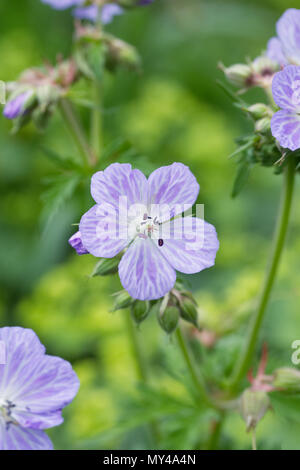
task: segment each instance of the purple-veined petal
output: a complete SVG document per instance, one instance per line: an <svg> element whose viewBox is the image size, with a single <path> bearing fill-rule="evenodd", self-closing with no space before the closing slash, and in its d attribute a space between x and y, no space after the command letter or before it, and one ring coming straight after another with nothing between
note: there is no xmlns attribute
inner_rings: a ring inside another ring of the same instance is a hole
<svg viewBox="0 0 300 470"><path fill-rule="evenodd" d="M12 410L12 417L16 419L23 427L28 427L38 429L43 429L61 424L62 420L61 414L61 410L71 402L77 393L79 386L79 381L70 363L58 357L44 355L31 357L31 364L24 366L21 364L10 385L8 395L11 401L16 404L16 408Z"/></svg>
<svg viewBox="0 0 300 470"><path fill-rule="evenodd" d="M159 168L150 175L148 181L148 205L160 205L159 211L161 212L160 220L167 220L178 214L188 210L196 201L200 188L195 177L192 173L189 168L181 163L173 163L172 165Z"/></svg>
<svg viewBox="0 0 300 470"><path fill-rule="evenodd" d="M281 71L276 73L273 79L272 84L272 91L274 100L277 105L281 108L289 111L296 112L300 112L300 67L293 65L288 65Z"/></svg>
<svg viewBox="0 0 300 470"><path fill-rule="evenodd" d="M82 242L82 239L80 231L77 231L69 240L69 244L75 249L78 255L82 255L87 254L89 253L84 246Z"/></svg>
<svg viewBox="0 0 300 470"><path fill-rule="evenodd" d="M277 34L280 40L282 47L283 52L289 63L300 65L300 10L296 9L289 9L285 11L285 12L277 22Z"/></svg>
<svg viewBox="0 0 300 470"><path fill-rule="evenodd" d="M154 241L149 238L145 239L137 237L133 242L123 256L119 265L119 274L122 285L133 298L143 300L154 300L162 297L171 290L175 283L176 279L176 273L169 263L159 251Z"/></svg>
<svg viewBox="0 0 300 470"><path fill-rule="evenodd" d="M111 258L115 256L128 245L127 220L119 219L119 210L108 204L94 205L86 214L84 214L80 222L80 231L84 247L88 250L88 252L97 257Z"/></svg>
<svg viewBox="0 0 300 470"><path fill-rule="evenodd" d="M92 22L96 22L98 17L99 10L97 5L89 5L91 6L77 8L74 10L73 15L77 18L87 20Z"/></svg>
<svg viewBox="0 0 300 470"><path fill-rule="evenodd" d="M44 3L49 5L53 8L58 10L62 10L67 9L74 6L80 5L85 1L83 0L40 0Z"/></svg>
<svg viewBox="0 0 300 470"><path fill-rule="evenodd" d="M5 364L0 365L0 406L9 409L10 417L25 427L38 428L42 429L62 423L61 412L62 408L71 402L78 390L79 384L78 378L69 363L60 358L45 355L45 349L32 330L15 327L10 328L0 328L0 340L4 342L6 360Z"/></svg>
<svg viewBox="0 0 300 470"><path fill-rule="evenodd" d="M112 21L115 16L122 15L124 12L123 8L116 4L110 3L112 4L107 4L102 7L101 14L101 20L103 24L108 24Z"/></svg>
<svg viewBox="0 0 300 470"><path fill-rule="evenodd" d="M283 148L287 148L294 151L300 148L300 115L284 110L280 110L274 114L271 120L271 128L272 134L278 141Z"/></svg>
<svg viewBox="0 0 300 470"><path fill-rule="evenodd" d="M188 274L196 273L201 271L214 265L216 254L219 248L219 243L215 228L210 224L201 219L193 217L181 217L173 220L163 228L161 234L163 242L161 246L157 245L160 251L168 261L171 266L178 271Z"/></svg>
<svg viewBox="0 0 300 470"><path fill-rule="evenodd" d="M34 93L30 90L28 90L18 95L14 98L12 100L8 101L4 108L3 115L8 119L14 119L20 116L24 113L24 107L26 103L32 95Z"/></svg>
<svg viewBox="0 0 300 470"><path fill-rule="evenodd" d="M288 62L283 52L281 43L279 39L275 37L273 37L268 41L266 54L268 58L277 63L281 66L284 66L288 64Z"/></svg>
<svg viewBox="0 0 300 470"><path fill-rule="evenodd" d="M91 195L98 204L107 203L112 205L117 209L119 206L119 201L121 197L126 197L127 199L128 206L138 203L146 204L147 200L147 180L143 173L136 169L133 170L130 164L124 164L114 163L107 167L104 171L100 171L93 175L91 183Z"/></svg>
<svg viewBox="0 0 300 470"><path fill-rule="evenodd" d="M44 431L33 429L26 429L16 425L10 424L7 428L7 426L2 418L0 418L0 450L53 450L53 445L50 439Z"/></svg>

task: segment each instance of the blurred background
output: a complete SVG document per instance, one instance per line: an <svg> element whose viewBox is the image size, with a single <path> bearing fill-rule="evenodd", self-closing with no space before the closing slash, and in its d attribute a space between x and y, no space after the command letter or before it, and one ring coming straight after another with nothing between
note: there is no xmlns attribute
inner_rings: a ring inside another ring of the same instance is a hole
<svg viewBox="0 0 300 470"><path fill-rule="evenodd" d="M216 381L230 373L243 338L252 299L258 292L266 263L279 199L281 176L275 176L270 168L255 167L247 186L237 199L230 197L236 164L227 157L235 148L234 138L251 131L251 123L244 119L215 81L224 78L216 66L220 60L227 65L258 56L275 32L275 22L287 7L298 7L300 2L281 0L157 0L150 7L137 9L115 20L108 30L137 47L143 59L144 69L141 75L125 72L105 76L103 103L104 145L121 137L131 142L141 159L134 165L151 169L177 160L189 165L201 185L199 201L205 204L205 219L216 226L220 241L220 250L214 268L187 279L199 303L202 324L213 340L209 348L202 345L198 365L205 356L205 374L208 380ZM81 215L93 204L89 197L76 197L59 205L50 220L45 223L45 200L56 168L40 149L45 146L70 155L76 151L59 115L55 113L45 134L39 133L30 125L15 137L10 134L11 123L0 118L1 155L0 160L0 326L19 325L35 329L50 354L59 355L72 362L81 380L81 389L75 400L65 411L65 424L50 431L56 449L146 449L154 446L146 424L158 419L160 427L159 446L166 449L194 449L205 443L213 416L200 404L197 408L190 400L187 389L190 385L173 340L161 331L155 318L148 318L139 330L150 372L150 386L145 388L138 384L134 361L125 331L124 310L111 314L112 294L121 287L118 278L89 278L96 260L90 256L78 257L66 243ZM0 3L0 27L1 81L15 80L23 70L46 61L54 61L58 52L67 57L71 51L73 24L70 12L58 12L36 0L13 0ZM276 366L291 366L291 342L300 338L299 289L300 220L299 193L297 188L289 237L279 275L261 335L269 344L269 371ZM272 411L257 428L258 447L266 449L300 448L300 427L288 400L283 402L274 398ZM225 422L219 446L224 449L250 449L250 438L239 415L233 413ZM189 330L196 353L200 353L200 338ZM262 100L260 92L250 92L249 100ZM78 108L87 124L88 110Z"/></svg>

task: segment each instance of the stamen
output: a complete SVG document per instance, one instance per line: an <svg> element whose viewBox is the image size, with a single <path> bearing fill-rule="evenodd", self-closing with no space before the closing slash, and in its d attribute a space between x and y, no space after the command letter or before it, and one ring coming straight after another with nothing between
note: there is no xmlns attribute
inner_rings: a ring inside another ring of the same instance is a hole
<svg viewBox="0 0 300 470"><path fill-rule="evenodd" d="M158 245L161 247L162 247L164 243L163 239L159 239L158 241Z"/></svg>

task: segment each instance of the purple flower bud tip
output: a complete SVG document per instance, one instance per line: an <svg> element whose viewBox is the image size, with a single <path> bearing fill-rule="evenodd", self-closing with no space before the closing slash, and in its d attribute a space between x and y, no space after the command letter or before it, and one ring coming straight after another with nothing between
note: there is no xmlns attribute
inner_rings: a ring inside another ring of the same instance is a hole
<svg viewBox="0 0 300 470"><path fill-rule="evenodd" d="M82 242L81 235L80 231L78 231L69 239L69 243L76 251L78 255L82 255L90 253L85 249L85 248Z"/></svg>
<svg viewBox="0 0 300 470"><path fill-rule="evenodd" d="M3 114L7 119L14 119L18 117L24 113L24 106L32 94L32 93L31 89L27 91L22 93L17 96L11 100L7 103L4 109Z"/></svg>

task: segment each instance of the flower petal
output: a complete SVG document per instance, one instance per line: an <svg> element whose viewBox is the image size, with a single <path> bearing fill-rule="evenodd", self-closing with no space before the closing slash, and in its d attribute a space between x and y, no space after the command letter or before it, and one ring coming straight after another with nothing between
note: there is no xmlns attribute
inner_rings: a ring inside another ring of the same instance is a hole
<svg viewBox="0 0 300 470"><path fill-rule="evenodd" d="M276 73L273 79L272 84L272 91L274 100L277 105L281 108L289 111L296 112L300 112L300 66L290 65L285 67L282 71Z"/></svg>
<svg viewBox="0 0 300 470"><path fill-rule="evenodd" d="M10 387L12 382L15 378L15 373L20 365L21 364L26 367L29 366L31 361L34 356L42 356L45 352L45 348L40 342L36 334L31 330L18 327L5 327L0 329L0 340L4 342L6 362L5 364L0 365L0 396L4 396L10 392ZM24 354L25 350L28 354Z"/></svg>
<svg viewBox="0 0 300 470"><path fill-rule="evenodd" d="M176 279L176 273L169 263L161 254L153 241L149 238L145 239L137 238L128 249L123 256L119 265L119 274L121 282L123 286L133 298L143 300L154 300L162 297L171 290L175 283Z"/></svg>
<svg viewBox="0 0 300 470"><path fill-rule="evenodd" d="M273 37L268 41L266 54L268 58L277 63L281 66L284 66L288 64L288 62L283 52L281 43L279 39L275 37Z"/></svg>
<svg viewBox="0 0 300 470"><path fill-rule="evenodd" d="M98 6L96 5L89 5L91 6L76 8L73 13L73 14L76 18L83 19L93 22L96 22L98 17L98 11L99 13Z"/></svg>
<svg viewBox="0 0 300 470"><path fill-rule="evenodd" d="M124 12L123 7L122 9L119 5L112 3L110 3L103 6L101 12L101 20L103 24L107 24L111 23L111 22L115 16L122 15Z"/></svg>
<svg viewBox="0 0 300 470"><path fill-rule="evenodd" d="M0 396L3 401L0 405L5 407L5 402L11 402L13 406L10 411L12 418L23 426L42 429L62 423L61 412L62 408L71 402L78 390L79 384L78 378L69 363L60 358L45 355L45 350L32 330L12 327L12 328L0 328L0 340L4 342L6 351L6 363L0 366Z"/></svg>
<svg viewBox="0 0 300 470"><path fill-rule="evenodd" d="M0 450L53 450L53 445L51 441L45 432L39 430L33 429L26 429L16 425L10 424L8 428L6 426L3 419L0 418Z"/></svg>
<svg viewBox="0 0 300 470"><path fill-rule="evenodd" d="M83 245L88 251L88 252L97 257L111 258L115 256L128 245L127 220L119 220L119 211L109 204L94 205L82 218L80 224L80 231Z"/></svg>
<svg viewBox="0 0 300 470"><path fill-rule="evenodd" d="M91 195L98 204L108 203L117 208L119 205L119 201L120 197L127 197L127 202L128 206L139 203L146 204L147 200L147 180L143 173L136 169L133 170L130 164L124 164L114 163L107 167L104 171L100 171L93 175L91 183Z"/></svg>
<svg viewBox="0 0 300 470"><path fill-rule="evenodd" d="M24 427L29 427L37 429L43 429L57 425L62 423L61 410L71 402L77 393L79 386L79 381L70 363L58 357L44 355L32 357L30 365L25 366L20 365L11 384L11 390L9 396L11 401L16 404L16 408L12 410L12 417Z"/></svg>
<svg viewBox="0 0 300 470"><path fill-rule="evenodd" d="M169 216L165 213L166 212L161 206L160 211L163 211L163 216L160 216L160 220L167 220L178 214L187 210L195 203L200 189L195 177L191 172L189 168L181 163L173 163L172 165L159 168L152 173L148 180L148 204L157 204L169 206Z"/></svg>
<svg viewBox="0 0 300 470"><path fill-rule="evenodd" d="M300 65L300 10L296 9L289 9L285 11L285 12L277 22L277 33L282 45L283 51L288 60L288 62Z"/></svg>
<svg viewBox="0 0 300 470"><path fill-rule="evenodd" d="M278 141L283 148L287 148L294 151L300 148L300 115L284 110L280 110L274 114L271 120L271 128L272 134Z"/></svg>
<svg viewBox="0 0 300 470"><path fill-rule="evenodd" d="M163 244L158 248L168 261L171 266L178 271L188 274L196 273L201 271L214 265L216 254L219 248L219 243L215 228L210 224L201 219L193 217L180 217L170 222L168 230L168 235L163 239ZM167 232L167 227L164 227L161 236L164 237L164 231Z"/></svg>

